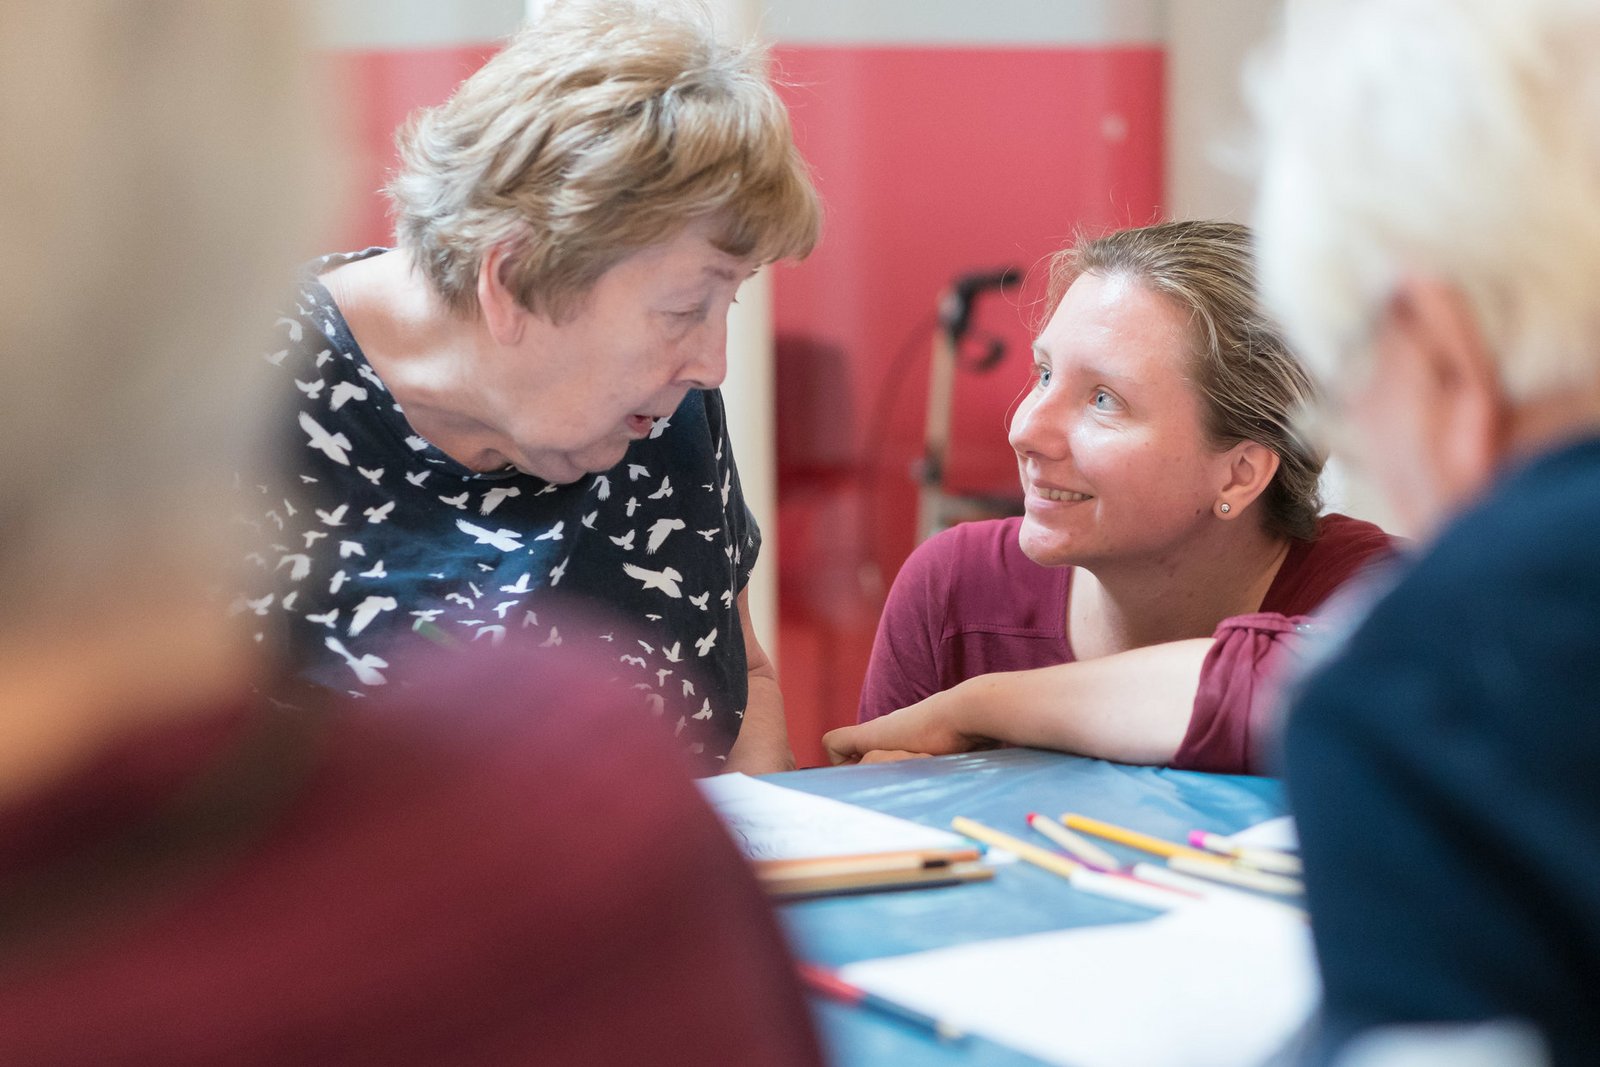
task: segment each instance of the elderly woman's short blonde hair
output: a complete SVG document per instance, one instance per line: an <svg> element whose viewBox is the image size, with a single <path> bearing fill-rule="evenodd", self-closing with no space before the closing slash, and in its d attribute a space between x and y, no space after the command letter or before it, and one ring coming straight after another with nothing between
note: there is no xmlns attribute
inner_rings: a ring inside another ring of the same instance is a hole
<svg viewBox="0 0 1600 1067"><path fill-rule="evenodd" d="M786 109L765 77L765 54L757 45L722 42L705 12L692 6L631 0L569 0L552 4L442 105L420 114L400 133L401 169L388 187L396 210L397 237L452 310L475 313L477 276L486 252L499 244L510 248L503 280L525 306L560 319L607 269L636 251L671 237L692 219L711 218L720 226L713 243L724 252L761 263L808 254L817 239L820 209L805 167L793 143Z"/></svg>

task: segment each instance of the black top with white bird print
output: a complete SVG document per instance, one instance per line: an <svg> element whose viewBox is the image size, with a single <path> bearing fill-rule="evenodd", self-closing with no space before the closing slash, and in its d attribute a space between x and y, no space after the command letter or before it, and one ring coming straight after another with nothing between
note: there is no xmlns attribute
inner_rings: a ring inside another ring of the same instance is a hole
<svg viewBox="0 0 1600 1067"><path fill-rule="evenodd" d="M736 602L759 552L760 533L742 498L719 391L693 392L613 469L561 486L515 471L473 473L418 436L358 347L332 297L315 275L345 261L383 252L371 250L325 257L311 266L292 313L276 323L280 345L265 358L282 372L288 438L277 484L244 484L245 522L261 532L257 549L250 555L252 583L235 607L260 617L260 636L282 639L299 675L324 687L360 694L397 676L396 650L420 634L444 644L498 643L513 634L542 643L608 641L622 678L635 686L649 710L669 718L689 751L724 757L736 736L747 698L747 664ZM601 605L621 626L585 626L560 612L565 600Z"/></svg>

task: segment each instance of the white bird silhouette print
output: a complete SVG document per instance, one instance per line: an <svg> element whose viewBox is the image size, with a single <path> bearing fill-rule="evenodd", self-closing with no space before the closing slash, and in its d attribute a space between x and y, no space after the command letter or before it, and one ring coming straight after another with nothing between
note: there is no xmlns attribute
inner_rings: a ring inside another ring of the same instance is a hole
<svg viewBox="0 0 1600 1067"><path fill-rule="evenodd" d="M520 496L521 492L520 487L513 486L509 487L494 487L489 489L482 500L480 507L480 515L490 515L505 499Z"/></svg>
<svg viewBox="0 0 1600 1067"><path fill-rule="evenodd" d="M309 555L303 554L290 554L281 557L275 569L280 569L286 564L292 564L289 577L291 581L297 582L305 578L311 569L311 561Z"/></svg>
<svg viewBox="0 0 1600 1067"><path fill-rule="evenodd" d="M668 668L662 668L657 670L657 687L664 686L666 678L674 672Z"/></svg>
<svg viewBox="0 0 1600 1067"><path fill-rule="evenodd" d="M414 451L420 452L426 450L428 443L425 439L417 435L409 435L406 439L406 444Z"/></svg>
<svg viewBox="0 0 1600 1067"><path fill-rule="evenodd" d="M713 628L706 636L695 641L698 656L703 657L709 654L709 653L715 645L718 632L717 628Z"/></svg>
<svg viewBox="0 0 1600 1067"><path fill-rule="evenodd" d="M712 710L709 704L709 697L703 701L702 709L692 717L697 720L703 720L712 717Z"/></svg>
<svg viewBox="0 0 1600 1067"><path fill-rule="evenodd" d="M656 589L673 598L681 598L682 594L678 584L682 579L682 575L676 569L669 566L659 571L648 570L630 563L623 563L623 569L626 574L642 582L644 590Z"/></svg>
<svg viewBox="0 0 1600 1067"><path fill-rule="evenodd" d="M671 496L673 492L670 482L670 476L664 476L660 486L656 492L651 494L647 499L654 500L666 498Z"/></svg>
<svg viewBox="0 0 1600 1067"><path fill-rule="evenodd" d="M307 614L306 618L310 622L323 625L329 628L333 628L339 615L339 609L335 608L324 614Z"/></svg>
<svg viewBox="0 0 1600 1067"><path fill-rule="evenodd" d="M396 610L398 602L395 598L386 596L368 596L354 610L347 634L352 637L359 636L381 612Z"/></svg>
<svg viewBox="0 0 1600 1067"><path fill-rule="evenodd" d="M409 472L405 474L406 480L414 486L420 488L432 472L429 469L416 472Z"/></svg>
<svg viewBox="0 0 1600 1067"><path fill-rule="evenodd" d="M562 562L555 567L550 572L551 587L557 586L564 575L565 568L568 560L563 558Z"/></svg>
<svg viewBox="0 0 1600 1067"><path fill-rule="evenodd" d="M660 437L670 425L670 419L667 417L663 417L656 420L648 436L652 440Z"/></svg>
<svg viewBox="0 0 1600 1067"><path fill-rule="evenodd" d="M273 325L285 324L288 338L291 342L299 343L303 336L303 325L297 320L284 317L278 317Z"/></svg>
<svg viewBox="0 0 1600 1067"><path fill-rule="evenodd" d="M637 666L642 669L647 667L647 663L644 658L627 654L623 654L618 658L622 662Z"/></svg>
<svg viewBox="0 0 1600 1067"><path fill-rule="evenodd" d="M469 495L469 491L465 491L454 497L449 497L441 495L437 498L442 502L450 506L465 510Z"/></svg>
<svg viewBox="0 0 1600 1067"><path fill-rule="evenodd" d="M387 577L387 573L384 562L381 558L369 570L359 573L357 577L379 579Z"/></svg>
<svg viewBox="0 0 1600 1067"><path fill-rule="evenodd" d="M295 385L306 395L308 399L314 400L318 398L321 391L327 383L322 379L316 379L309 382L305 382L295 379Z"/></svg>
<svg viewBox="0 0 1600 1067"><path fill-rule="evenodd" d="M538 647L559 647L564 643L557 627L552 626L548 638Z"/></svg>
<svg viewBox="0 0 1600 1067"><path fill-rule="evenodd" d="M520 600L512 599L500 603L494 606L494 610L498 618L504 620L509 609L519 604Z"/></svg>
<svg viewBox="0 0 1600 1067"><path fill-rule="evenodd" d="M345 382L339 382L334 384L330 394L330 409L334 411L340 410L348 400L365 400L369 394L366 389L353 383Z"/></svg>
<svg viewBox="0 0 1600 1067"><path fill-rule="evenodd" d="M451 591L445 595L445 599L451 602L458 603L470 610L476 607L474 601L459 593Z"/></svg>
<svg viewBox="0 0 1600 1067"><path fill-rule="evenodd" d="M581 520L581 525L590 529L594 529L594 523L598 515L598 511L593 511L585 515Z"/></svg>
<svg viewBox="0 0 1600 1067"><path fill-rule="evenodd" d="M512 529L501 528L495 531L491 531L459 518L456 523L458 529L476 538L474 544L486 544L502 552L518 551L524 547L520 539L521 535Z"/></svg>
<svg viewBox="0 0 1600 1067"><path fill-rule="evenodd" d="M663 647L662 653L668 662L673 663L677 663L681 661L680 649L681 647L681 641L676 641L669 647Z"/></svg>
<svg viewBox="0 0 1600 1067"><path fill-rule="evenodd" d="M646 554L655 554L672 532L686 528L686 522L678 518L662 518L653 523L648 531L648 541L646 547Z"/></svg>
<svg viewBox="0 0 1600 1067"><path fill-rule="evenodd" d="M655 650L654 646L642 640L636 640L637 644L644 649L647 654L654 654Z"/></svg>
<svg viewBox="0 0 1600 1067"><path fill-rule="evenodd" d="M630 518L632 517L638 506L637 498L630 497L626 505L626 516Z"/></svg>
<svg viewBox="0 0 1600 1067"><path fill-rule="evenodd" d="M530 587L531 573L525 573L521 575L516 583L509 585L501 585L498 590L505 593L524 594L530 591Z"/></svg>
<svg viewBox="0 0 1600 1067"><path fill-rule="evenodd" d="M625 550L631 551L635 537L636 531L630 528L624 536L610 536L609 538L612 542Z"/></svg>
<svg viewBox="0 0 1600 1067"><path fill-rule="evenodd" d="M527 628L538 625L538 621L536 613L532 611L525 611L522 623L522 628Z"/></svg>
<svg viewBox="0 0 1600 1067"><path fill-rule="evenodd" d="M275 594L270 593L258 599L247 599L244 606L259 616L264 616L275 599Z"/></svg>
<svg viewBox="0 0 1600 1067"><path fill-rule="evenodd" d="M480 626L474 634L473 640L476 641L487 635L491 638L491 645L498 645L503 641L506 635L506 627L499 625Z"/></svg>
<svg viewBox="0 0 1600 1067"><path fill-rule="evenodd" d="M347 649L339 639L330 636L325 641L325 646L343 658L362 684L371 686L384 685L386 680L377 668L386 668L389 664L381 657L370 653L357 658Z"/></svg>
<svg viewBox="0 0 1600 1067"><path fill-rule="evenodd" d="M348 455L351 443L344 433L330 434L307 413L303 411L298 416L298 423L308 436L308 447L321 451L335 462L343 466L350 466Z"/></svg>
<svg viewBox="0 0 1600 1067"><path fill-rule="evenodd" d="M310 549L317 540L325 538L329 535L324 531L312 529L304 532L303 535L305 543L303 547Z"/></svg>
<svg viewBox="0 0 1600 1067"><path fill-rule="evenodd" d="M687 717L681 715L674 728L674 737L680 736L687 722Z"/></svg>
<svg viewBox="0 0 1600 1067"><path fill-rule="evenodd" d="M425 609L421 610L413 610L409 614L416 618L421 622L432 623L443 613L443 609Z"/></svg>
<svg viewBox="0 0 1600 1067"><path fill-rule="evenodd" d="M339 526L343 525L345 515L349 508L349 504L341 504L331 512L320 509L315 509L317 515L324 525L333 526Z"/></svg>
<svg viewBox="0 0 1600 1067"><path fill-rule="evenodd" d="M554 492L560 487L554 483L549 483L534 494L536 498Z"/></svg>
<svg viewBox="0 0 1600 1067"><path fill-rule="evenodd" d="M686 698L695 695L695 688L691 680L686 678L682 680L682 696Z"/></svg>
<svg viewBox="0 0 1600 1067"><path fill-rule="evenodd" d="M360 556L364 557L366 555L364 547L361 543L349 540L340 540L339 553L341 559L347 559L353 556Z"/></svg>
<svg viewBox="0 0 1600 1067"><path fill-rule="evenodd" d="M708 610L707 606L710 594L707 590L697 597L692 595L688 597L691 604L698 609L702 611Z"/></svg>
<svg viewBox="0 0 1600 1067"><path fill-rule="evenodd" d="M395 501L392 500L378 507L364 509L363 513L370 524L380 524L385 521L396 505Z"/></svg>
<svg viewBox="0 0 1600 1067"><path fill-rule="evenodd" d="M729 500L731 483L731 472L726 472L723 481L721 488L721 502L723 507L726 508Z"/></svg>
<svg viewBox="0 0 1600 1067"><path fill-rule="evenodd" d="M662 695L658 693L651 692L646 694L645 699L646 703L650 710L652 715L661 716L665 710L665 701Z"/></svg>
<svg viewBox="0 0 1600 1067"><path fill-rule="evenodd" d="M329 588L330 594L337 594L347 579L346 573L342 568L335 573L330 581Z"/></svg>
<svg viewBox="0 0 1600 1067"><path fill-rule="evenodd" d="M648 477L649 473L648 468L642 465L629 463L628 468L629 481L635 481L642 477Z"/></svg>
<svg viewBox="0 0 1600 1067"><path fill-rule="evenodd" d="M564 521L559 521L551 529L535 538L535 542L542 541L546 541L561 540L564 526Z"/></svg>
<svg viewBox="0 0 1600 1067"><path fill-rule="evenodd" d="M720 530L716 528L705 530L695 530L705 541L709 542L713 540Z"/></svg>
<svg viewBox="0 0 1600 1067"><path fill-rule="evenodd" d="M608 477L601 475L596 475L594 481L594 486L597 492L597 500L604 501L610 498L610 483Z"/></svg>

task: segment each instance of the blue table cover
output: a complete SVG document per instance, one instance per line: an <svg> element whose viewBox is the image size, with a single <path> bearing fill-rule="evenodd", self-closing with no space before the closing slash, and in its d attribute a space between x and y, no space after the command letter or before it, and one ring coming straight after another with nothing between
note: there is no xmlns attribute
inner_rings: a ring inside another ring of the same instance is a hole
<svg viewBox="0 0 1600 1067"><path fill-rule="evenodd" d="M1029 811L1052 817L1071 811L1180 842L1195 828L1227 834L1286 813L1282 784L1267 778L1215 775L1124 765L1029 749L1007 749L885 764L806 770L765 777L770 783L838 799L947 830L951 819L961 814L1012 835L1051 847L1025 824ZM1058 876L1020 862L999 867L992 881L956 886L822 898L779 905L779 913L799 957L828 967L985 939L1154 917L1150 910L1081 893ZM1038 1065L1038 1060L975 1036L950 1044L874 1012L813 998L817 1022L833 1065ZM1126 863L1150 858L1141 852L1099 841Z"/></svg>

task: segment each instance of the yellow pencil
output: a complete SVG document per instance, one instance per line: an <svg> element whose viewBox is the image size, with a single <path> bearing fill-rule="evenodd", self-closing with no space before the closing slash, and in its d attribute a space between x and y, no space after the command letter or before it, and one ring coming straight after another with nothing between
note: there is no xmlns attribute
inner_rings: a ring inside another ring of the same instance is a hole
<svg viewBox="0 0 1600 1067"><path fill-rule="evenodd" d="M1065 813L1060 818L1061 822L1071 829L1109 840L1150 853L1168 858L1181 856L1215 862L1216 857L1211 854L1139 832L1074 813Z"/></svg>

